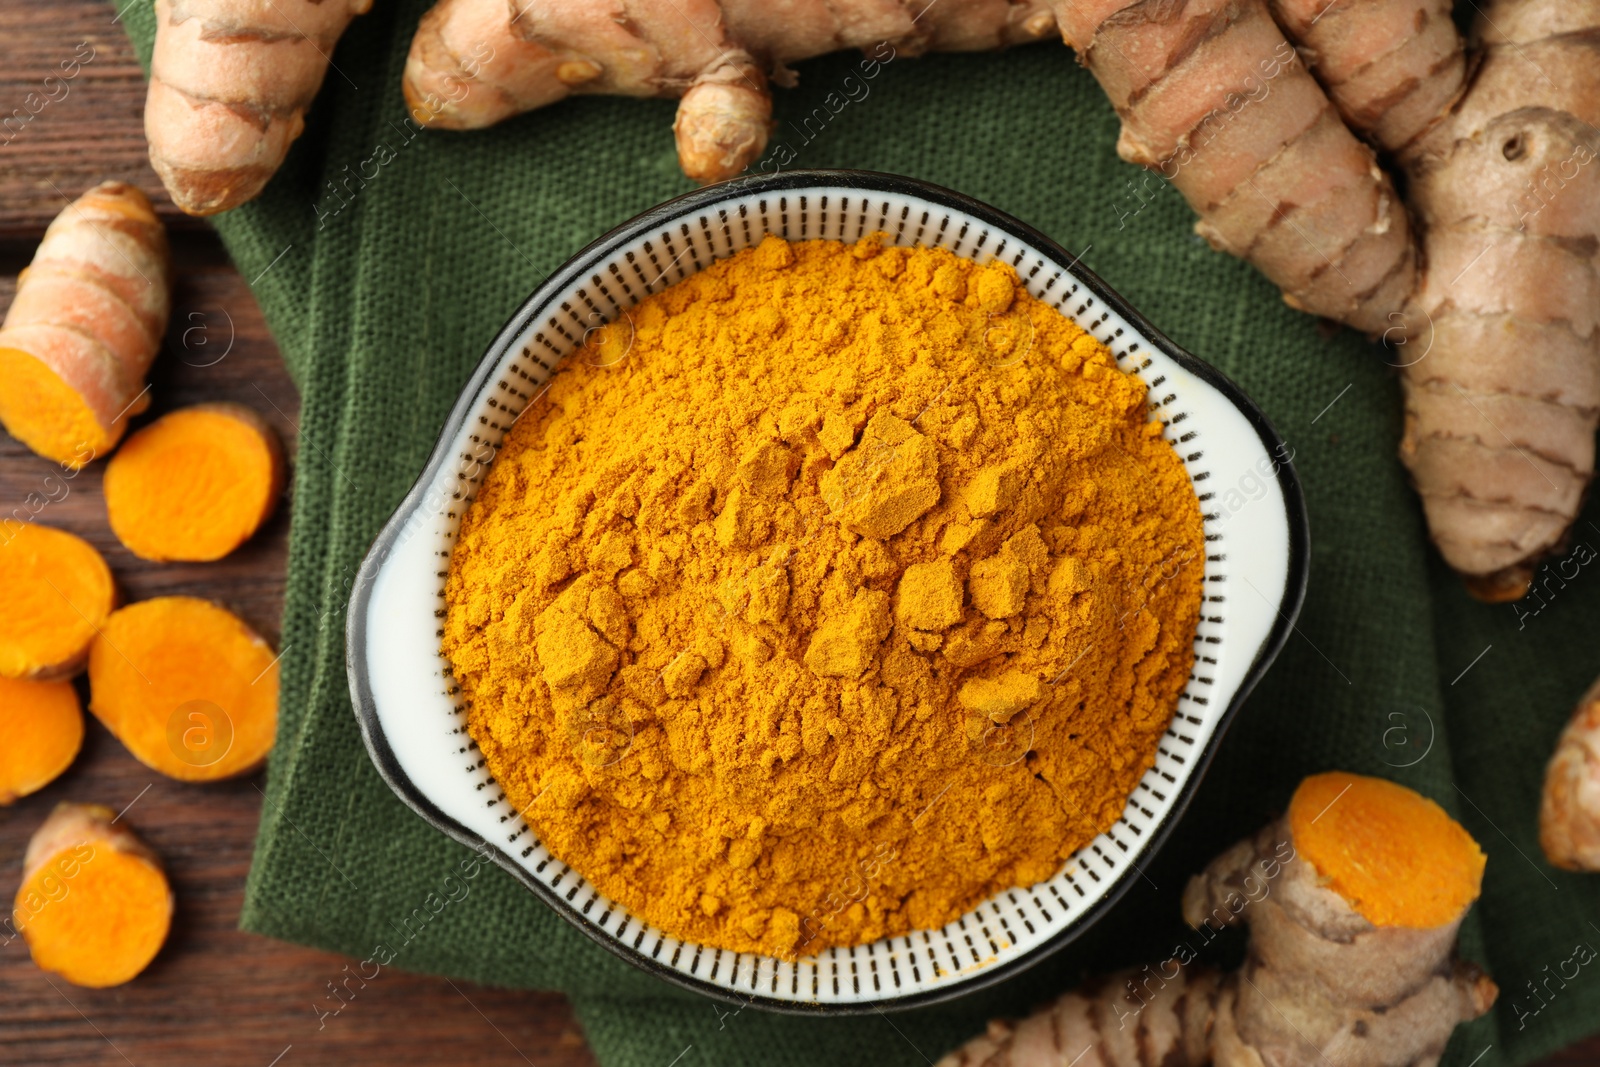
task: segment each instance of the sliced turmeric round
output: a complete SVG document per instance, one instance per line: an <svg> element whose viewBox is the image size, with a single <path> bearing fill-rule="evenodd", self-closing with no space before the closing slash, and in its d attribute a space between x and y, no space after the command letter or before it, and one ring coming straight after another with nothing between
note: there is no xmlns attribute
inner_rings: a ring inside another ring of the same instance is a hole
<svg viewBox="0 0 1600 1067"><path fill-rule="evenodd" d="M130 436L109 463L103 483L111 530L133 554L154 561L212 561L224 557L249 539L273 511L283 487L285 457L277 435L258 413L238 404L206 404L171 412Z"/></svg>
<svg viewBox="0 0 1600 1067"><path fill-rule="evenodd" d="M145 969L159 951L169 931L173 907L171 890L157 855L105 806L61 803L33 836L24 857L24 876L14 902L14 924L23 933L36 965L82 987L102 988L126 983Z"/></svg>
<svg viewBox="0 0 1600 1067"><path fill-rule="evenodd" d="M1307 777L1294 794L1289 811L1290 834L1300 855L1311 862L1326 884L1346 900L1354 910L1376 926L1430 929L1455 921L1478 896L1486 857L1471 836L1435 802L1391 781L1343 772L1331 772Z"/></svg>
<svg viewBox="0 0 1600 1067"><path fill-rule="evenodd" d="M0 524L0 641L0 677L40 680L68 677L80 670L92 639L115 605L115 588L109 566L89 543L67 532L34 523L7 521Z"/></svg>
<svg viewBox="0 0 1600 1067"><path fill-rule="evenodd" d="M269 645L238 617L210 601L180 596L139 601L112 614L90 650L90 710L142 763L163 774L185 781L212 781L248 773L263 764L275 738L279 681L277 659Z"/></svg>
<svg viewBox="0 0 1600 1067"><path fill-rule="evenodd" d="M42 788L61 774L71 765L81 747L84 734L84 723L79 700L73 685L66 681L34 681L0 678L0 784L0 805L7 805Z"/></svg>

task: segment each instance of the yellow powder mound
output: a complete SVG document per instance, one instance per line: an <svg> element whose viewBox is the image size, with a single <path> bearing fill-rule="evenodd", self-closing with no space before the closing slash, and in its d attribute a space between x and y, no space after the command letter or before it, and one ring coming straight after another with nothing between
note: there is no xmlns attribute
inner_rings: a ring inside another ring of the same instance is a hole
<svg viewBox="0 0 1600 1067"><path fill-rule="evenodd" d="M1291 835L1300 854L1312 863L1325 882L1369 922L1381 927L1434 928L1456 920L1478 897L1486 858L1472 837L1436 803L1396 783L1342 772L1330 772L1305 778L1292 799L1289 814Z"/></svg>
<svg viewBox="0 0 1600 1067"><path fill-rule="evenodd" d="M1180 461L1147 417L1143 384L1118 370L1104 346L1019 288L1009 267L976 265L943 251L769 239L649 299L591 338L515 425L464 522L449 572L443 646L467 699L470 729L497 780L555 854L632 912L682 938L739 951L794 956L946 923L998 890L1050 878L1072 852L1114 823L1153 756L1190 670L1204 561L1199 505Z"/></svg>

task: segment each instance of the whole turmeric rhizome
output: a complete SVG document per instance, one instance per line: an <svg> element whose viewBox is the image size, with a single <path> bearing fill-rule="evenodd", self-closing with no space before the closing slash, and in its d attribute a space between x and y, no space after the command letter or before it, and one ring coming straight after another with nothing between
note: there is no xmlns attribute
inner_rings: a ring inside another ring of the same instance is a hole
<svg viewBox="0 0 1600 1067"><path fill-rule="evenodd" d="M1191 669L1204 559L1200 509L1184 467L1147 414L1145 389L1091 335L1022 290L1010 267L976 264L939 249L888 247L880 234L853 244L765 240L647 299L589 338L513 428L466 517L450 564L443 648L467 699L469 728L496 779L550 849L622 906L679 938L788 958L947 923L997 891L1050 878L1073 852L1114 823L1153 756Z"/></svg>

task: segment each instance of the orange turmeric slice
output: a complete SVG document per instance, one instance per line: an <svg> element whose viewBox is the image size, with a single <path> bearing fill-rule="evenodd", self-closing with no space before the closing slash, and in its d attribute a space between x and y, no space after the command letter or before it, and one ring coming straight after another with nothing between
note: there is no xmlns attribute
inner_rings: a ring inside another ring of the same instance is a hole
<svg viewBox="0 0 1600 1067"><path fill-rule="evenodd" d="M90 710L142 763L163 774L185 781L212 781L248 773L262 765L275 739L279 681L277 659L269 645L241 620L215 603L190 597L162 597L133 604L112 614L91 648L89 660Z"/></svg>
<svg viewBox="0 0 1600 1067"><path fill-rule="evenodd" d="M126 983L142 971L156 955L168 934L173 907L172 893L157 855L105 806L61 803L33 836L25 854L23 880L14 901L14 918L38 966L82 987L102 988Z"/></svg>
<svg viewBox="0 0 1600 1067"><path fill-rule="evenodd" d="M115 606L115 588L110 570L101 556L91 545L70 533L33 523L24 524L9 520L0 524L0 588L5 598L5 610L0 613L0 677L39 680L67 677L80 670L93 636Z"/></svg>
<svg viewBox="0 0 1600 1067"><path fill-rule="evenodd" d="M1435 802L1390 781L1342 772L1331 772L1307 777L1294 794L1289 811L1290 833L1301 856L1311 862L1327 885L1345 899L1353 909L1376 926L1431 929L1456 920L1478 896L1486 857L1471 836Z"/></svg>
<svg viewBox="0 0 1600 1067"><path fill-rule="evenodd" d="M206 404L172 412L131 435L107 466L104 488L110 525L117 536L136 556L155 561L212 561L224 557L250 538L273 511L284 484L283 450L275 432L255 411L237 404Z"/></svg>
<svg viewBox="0 0 1600 1067"><path fill-rule="evenodd" d="M39 682L0 678L0 765L0 805L7 805L42 788L65 771L76 757L84 737L84 723L77 694L71 683L64 681Z"/></svg>

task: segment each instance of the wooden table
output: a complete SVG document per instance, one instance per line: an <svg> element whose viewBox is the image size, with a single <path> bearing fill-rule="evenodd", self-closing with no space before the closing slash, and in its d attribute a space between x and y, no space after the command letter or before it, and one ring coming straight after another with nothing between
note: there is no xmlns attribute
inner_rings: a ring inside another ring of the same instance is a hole
<svg viewBox="0 0 1600 1067"><path fill-rule="evenodd" d="M305 1067L362 1063L572 1066L594 1064L563 997L495 989L395 972L361 990L339 1015L320 1021L314 1006L349 959L240 932L236 926L262 798L262 777L208 786L185 785L154 774L133 759L98 723L91 721L83 752L71 770L46 789L0 812L0 902L10 902L18 881L25 842L53 805L63 799L100 802L120 811L166 860L178 903L173 934L155 963L136 980L115 990L93 991L70 986L34 967L20 938L0 939L0 1062L23 1064ZM0 10L0 118L45 88L53 98L26 123L0 133L0 313L9 306L17 277L49 220L84 189L108 177L132 181L149 193L172 232L178 279L170 332L152 378L153 414L200 401L235 400L263 412L293 447L299 400L247 286L205 224L176 212L147 163L141 127L145 82L112 8L101 0L10 0ZM267 636L276 639L284 589L288 501L258 537L224 561L201 565L151 565L131 556L108 531L100 489L100 465L63 482L58 469L0 433L0 518L41 507L36 518L84 536L105 554L128 601L166 594L190 594L224 601ZM1600 1038L1547 1062L1553 1065L1600 1065ZM92 56L69 82L43 82L73 56Z"/></svg>

